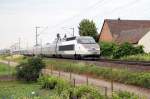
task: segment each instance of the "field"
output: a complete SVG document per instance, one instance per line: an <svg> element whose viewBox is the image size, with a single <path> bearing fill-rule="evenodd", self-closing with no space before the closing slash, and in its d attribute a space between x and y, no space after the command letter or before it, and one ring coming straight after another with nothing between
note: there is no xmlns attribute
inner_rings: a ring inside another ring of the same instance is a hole
<svg viewBox="0 0 150 99"><path fill-rule="evenodd" d="M9 61L8 60L15 62L19 62L19 63L26 60L26 57L22 55L11 55L13 56L7 55L2 55L1 54L0 59L5 60Z"/></svg>
<svg viewBox="0 0 150 99"><path fill-rule="evenodd" d="M15 68L11 67L10 66L6 64L0 63L0 76L7 75L8 75L12 74L10 75L15 74L16 70L15 72Z"/></svg>
<svg viewBox="0 0 150 99"><path fill-rule="evenodd" d="M49 95L50 97L50 91L44 90L42 90L40 85L36 83L27 83L16 81L11 82L13 81L9 82L0 82L0 98L3 99L41 99L48 98Z"/></svg>

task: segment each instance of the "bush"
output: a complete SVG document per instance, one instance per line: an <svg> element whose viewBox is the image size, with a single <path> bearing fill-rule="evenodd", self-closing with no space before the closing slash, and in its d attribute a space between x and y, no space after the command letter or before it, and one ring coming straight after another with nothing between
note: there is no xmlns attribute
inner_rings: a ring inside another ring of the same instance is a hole
<svg viewBox="0 0 150 99"><path fill-rule="evenodd" d="M117 49L118 45L114 44L116 43L104 42L100 42L101 54L101 56L106 57L111 57L109 58L113 57L113 54L116 49Z"/></svg>
<svg viewBox="0 0 150 99"><path fill-rule="evenodd" d="M37 57L34 57L27 60L29 61L22 63L16 67L17 73L17 77L19 80L30 81L36 81L37 79L38 77L39 79L39 75L41 71L41 69L45 67L45 63L43 62L41 58Z"/></svg>
<svg viewBox="0 0 150 99"><path fill-rule="evenodd" d="M136 95L132 93L120 91L121 92L117 92L113 94L113 98L111 99L138 99L140 98Z"/></svg>
<svg viewBox="0 0 150 99"><path fill-rule="evenodd" d="M57 77L47 76L41 76L43 77L39 77L38 81L42 86L42 88L46 89L50 89L50 90L54 89L57 90L57 91L59 94L63 91L69 88L70 88L70 86L69 82L66 81Z"/></svg>
<svg viewBox="0 0 150 99"><path fill-rule="evenodd" d="M125 56L132 55L140 54L144 53L143 48L142 46L136 46L136 47L129 43L125 43L118 45L114 43L108 42L100 42L101 51L101 55L102 57L111 58L118 59Z"/></svg>
<svg viewBox="0 0 150 99"><path fill-rule="evenodd" d="M120 58L124 56L133 55L144 53L143 48L144 47L140 46L134 47L132 44L128 43L124 43L122 44L115 50L113 54L113 58Z"/></svg>
<svg viewBox="0 0 150 99"><path fill-rule="evenodd" d="M98 89L90 86L81 85L83 86L76 87L74 92L74 96L78 97L76 98L79 99L104 99L104 96L100 94L102 93L99 92L99 90L96 90Z"/></svg>

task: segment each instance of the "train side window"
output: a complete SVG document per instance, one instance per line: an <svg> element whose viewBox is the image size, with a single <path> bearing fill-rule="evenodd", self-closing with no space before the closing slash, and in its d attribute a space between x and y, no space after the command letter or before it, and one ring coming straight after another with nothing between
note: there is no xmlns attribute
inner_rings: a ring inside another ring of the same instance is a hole
<svg viewBox="0 0 150 99"><path fill-rule="evenodd" d="M67 51L74 50L75 45L66 45L62 46L59 46L59 51Z"/></svg>

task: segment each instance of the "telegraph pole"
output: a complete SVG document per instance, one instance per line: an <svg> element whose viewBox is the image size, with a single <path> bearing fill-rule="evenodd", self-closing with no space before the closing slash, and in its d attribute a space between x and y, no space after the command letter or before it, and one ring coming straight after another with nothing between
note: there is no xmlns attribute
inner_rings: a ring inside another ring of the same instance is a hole
<svg viewBox="0 0 150 99"><path fill-rule="evenodd" d="M74 27L69 29L72 29L72 33L73 33L72 35L74 36Z"/></svg>
<svg viewBox="0 0 150 99"><path fill-rule="evenodd" d="M19 54L21 54L21 38L20 37L18 42L19 44Z"/></svg>
<svg viewBox="0 0 150 99"><path fill-rule="evenodd" d="M37 26L35 27L36 29L36 47L38 44L38 35L39 37L38 32L38 28L41 28Z"/></svg>

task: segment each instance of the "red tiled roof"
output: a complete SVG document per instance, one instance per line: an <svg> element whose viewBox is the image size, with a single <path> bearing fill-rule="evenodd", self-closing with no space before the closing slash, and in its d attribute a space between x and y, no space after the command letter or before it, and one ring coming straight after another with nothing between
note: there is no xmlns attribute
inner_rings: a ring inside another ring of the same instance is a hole
<svg viewBox="0 0 150 99"><path fill-rule="evenodd" d="M138 43L139 40L149 31L150 31L150 20L119 20L121 19L116 20L106 19L105 22L107 22L108 25L111 33L112 33L113 38L115 42L120 43L127 42L134 43Z"/></svg>

